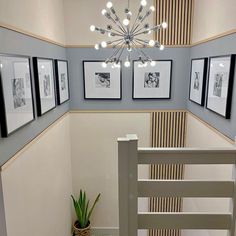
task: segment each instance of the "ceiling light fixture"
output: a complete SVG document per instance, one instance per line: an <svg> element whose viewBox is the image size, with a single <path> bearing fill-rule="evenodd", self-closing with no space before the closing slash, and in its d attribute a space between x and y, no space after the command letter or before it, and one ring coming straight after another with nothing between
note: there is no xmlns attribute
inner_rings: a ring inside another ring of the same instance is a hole
<svg viewBox="0 0 236 236"><path fill-rule="evenodd" d="M131 24L131 19L132 13L129 6L129 0L128 1L128 6L125 10L126 17L121 21L117 14L112 2L108 2L106 6L108 8L102 10L102 15L106 17L113 25L108 24L106 30L92 25L91 24L90 29L92 32L96 31L102 34L107 34L109 38L116 37L114 40L108 42L104 41L99 44L95 44L95 49L98 50L101 48L105 48L109 45L114 49L114 53L108 58L106 60L102 65L105 68L108 63L112 63L112 66L115 67L120 64L120 58L126 48L128 52L128 55L124 63L125 67L130 67L131 63L131 59L130 52L135 51L138 55L138 59L145 67L149 62L151 66L155 66L155 62L144 52L143 48L145 48L148 46L158 48L161 50L164 50L164 45L161 45L159 42L152 39L150 40L144 40L140 38L140 35L147 35L153 32L156 32L162 29L166 29L168 25L164 22L158 25L151 27L145 21L155 10L155 6L151 6L145 13L144 9L147 5L147 0L141 0L137 15L132 25Z"/></svg>

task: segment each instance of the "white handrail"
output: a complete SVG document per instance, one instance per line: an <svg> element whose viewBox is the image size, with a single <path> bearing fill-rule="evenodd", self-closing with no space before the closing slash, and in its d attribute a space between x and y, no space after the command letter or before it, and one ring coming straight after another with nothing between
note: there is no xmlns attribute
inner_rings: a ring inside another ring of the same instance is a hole
<svg viewBox="0 0 236 236"><path fill-rule="evenodd" d="M119 207L120 235L125 236L137 236L137 229L163 228L174 229L208 229L229 230L229 236L236 236L235 229L236 203L236 184L235 177L232 181L188 180L138 180L137 174L138 164L233 164L236 174L236 148L182 148L138 148L138 139L136 135L128 135L124 138L118 138L119 188ZM227 197L232 199L232 212L228 213L187 213L183 212L173 213L138 213L137 202L138 197L172 197L212 197L223 198Z"/></svg>

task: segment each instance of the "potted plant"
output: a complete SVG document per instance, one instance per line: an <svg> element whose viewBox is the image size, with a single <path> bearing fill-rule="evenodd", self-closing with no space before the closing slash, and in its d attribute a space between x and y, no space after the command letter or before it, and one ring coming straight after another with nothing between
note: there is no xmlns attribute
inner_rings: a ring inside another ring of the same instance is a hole
<svg viewBox="0 0 236 236"><path fill-rule="evenodd" d="M91 208L89 208L89 200L87 199L86 192L81 190L80 189L80 194L78 200L75 199L73 195L71 195L73 202L74 207L77 218L73 226L73 235L84 236L90 236L90 218L95 206L99 199L101 194L98 194Z"/></svg>

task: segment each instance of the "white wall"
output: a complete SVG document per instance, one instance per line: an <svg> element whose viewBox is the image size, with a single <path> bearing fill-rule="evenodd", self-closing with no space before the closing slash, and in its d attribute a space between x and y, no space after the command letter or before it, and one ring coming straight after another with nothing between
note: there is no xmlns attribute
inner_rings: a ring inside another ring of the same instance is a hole
<svg viewBox="0 0 236 236"><path fill-rule="evenodd" d="M8 165L4 167L1 173L5 210L7 230L7 236L24 236L28 235L41 236L71 236L71 201L70 196L72 192L71 183L70 135L69 116L67 115L57 122L45 132L30 145L21 152L14 161L10 161Z"/></svg>
<svg viewBox="0 0 236 236"><path fill-rule="evenodd" d="M71 114L71 122L72 168L73 189L75 195L78 195L81 188L86 189L90 198L94 199L97 193L101 192L101 199L96 208L92 220L92 226L105 228L110 227L114 228L118 227L118 152L117 137L124 137L127 133L139 135L139 146L150 146L150 113L101 113L77 113Z"/></svg>
<svg viewBox="0 0 236 236"><path fill-rule="evenodd" d="M206 123L204 123L190 113L187 113L187 134L186 132L187 147L212 148L227 147L231 147L234 145L214 129L209 127ZM227 180L232 179L232 165L185 165L185 179L198 179L221 180ZM209 199L203 198L201 199L185 198L183 202L183 210L193 212L229 212L230 207L230 203L229 199ZM183 231L182 236L222 236L227 235L227 231L205 231Z"/></svg>
<svg viewBox="0 0 236 236"><path fill-rule="evenodd" d="M93 45L96 43L110 39L106 35L102 35L96 32L92 33L89 29L90 25L95 25L99 27L106 27L109 22L101 13L102 9L106 8L106 4L109 0L101 0L97 1L93 0L64 0L65 13L65 21L66 43L68 45ZM113 3L119 17L125 17L124 10L127 6L127 0L112 0ZM134 16L138 10L140 4L140 0L130 0L130 8ZM153 25L153 20L154 18L152 14L147 22ZM149 5L153 5L154 0L148 0ZM149 38L153 37L150 34ZM123 18L120 19L123 20Z"/></svg>
<svg viewBox="0 0 236 236"><path fill-rule="evenodd" d="M64 19L64 13L63 0L4 0L0 0L0 24L5 24L19 29L57 42L65 45Z"/></svg>
<svg viewBox="0 0 236 236"><path fill-rule="evenodd" d="M196 0L194 2L194 12L193 27L192 42L195 43L202 40L221 34L233 29L236 29L236 19L235 15L236 9L236 0Z"/></svg>

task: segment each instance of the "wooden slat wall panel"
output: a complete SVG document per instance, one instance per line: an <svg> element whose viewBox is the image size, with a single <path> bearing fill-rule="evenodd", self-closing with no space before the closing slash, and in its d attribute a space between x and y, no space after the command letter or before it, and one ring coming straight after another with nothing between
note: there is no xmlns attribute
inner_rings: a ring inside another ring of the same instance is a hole
<svg viewBox="0 0 236 236"><path fill-rule="evenodd" d="M164 21L168 23L168 28L164 30L161 30L156 33L156 38L161 44L168 45L191 45L191 37L193 9L193 0L156 0L156 16L157 18L155 23L160 24Z"/></svg>
<svg viewBox="0 0 236 236"><path fill-rule="evenodd" d="M185 138L186 116L186 112L182 111L164 111L160 112L154 112L151 114L152 118L151 123L152 127L152 147L185 147ZM184 167L183 165L176 165L150 165L150 179L183 179ZM170 197L166 198L161 197L159 198L152 197L150 200L150 212L180 212L182 208L182 199ZM149 236L180 236L181 232L180 230L174 230L166 229L158 230L154 229L149 231Z"/></svg>

